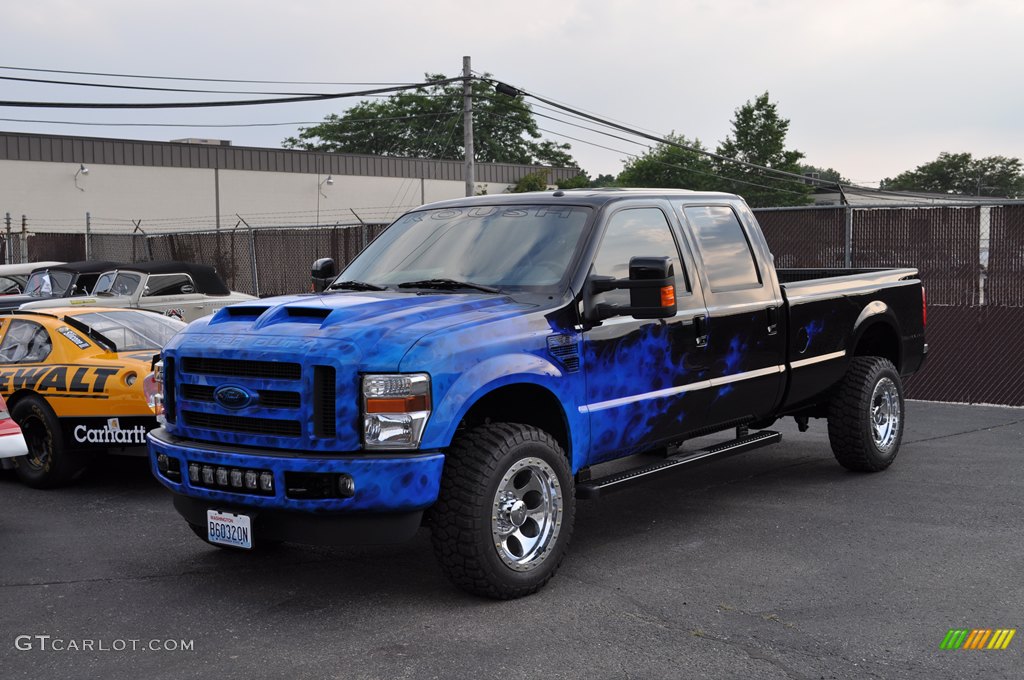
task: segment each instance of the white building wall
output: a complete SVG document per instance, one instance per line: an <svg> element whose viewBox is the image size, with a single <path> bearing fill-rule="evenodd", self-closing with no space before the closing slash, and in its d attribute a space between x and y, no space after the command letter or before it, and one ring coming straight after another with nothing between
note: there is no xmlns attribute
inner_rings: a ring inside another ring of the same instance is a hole
<svg viewBox="0 0 1024 680"><path fill-rule="evenodd" d="M216 207L219 193L221 227L230 228L237 224L236 212L252 226L309 225L322 224L390 221L406 210L426 202L462 197L465 192L464 182L429 179L333 175L331 186L325 182L327 176L302 173L87 164L89 174L78 174L76 189L75 176L79 164L0 160L0 217L10 212L14 230L20 230L21 216L27 215L29 231L74 231L84 229L86 212L91 214L92 228L96 233L130 231L136 219L147 232L213 229L217 226ZM506 192L510 185L479 183L476 192L494 194Z"/></svg>

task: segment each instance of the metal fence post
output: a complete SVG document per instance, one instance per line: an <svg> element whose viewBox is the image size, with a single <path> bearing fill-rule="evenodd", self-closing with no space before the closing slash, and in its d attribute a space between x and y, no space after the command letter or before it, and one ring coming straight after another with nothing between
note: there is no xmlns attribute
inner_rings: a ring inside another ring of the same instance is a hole
<svg viewBox="0 0 1024 680"><path fill-rule="evenodd" d="M22 217L21 232L20 245L21 263L26 263L29 261L28 256L27 221L27 216L23 214Z"/></svg>
<svg viewBox="0 0 1024 680"><path fill-rule="evenodd" d="M254 290L254 294L257 298L260 294L259 289L259 282L257 264L257 257L256 253L254 232L252 228L241 216L236 213L236 217L246 226L249 232L250 242L250 253L251 259L252 275Z"/></svg>
<svg viewBox="0 0 1024 680"><path fill-rule="evenodd" d="M853 224L853 208L847 204L845 212L844 267L848 269L852 267Z"/></svg>
<svg viewBox="0 0 1024 680"><path fill-rule="evenodd" d="M91 260L91 216L90 212L86 212L85 233L85 260Z"/></svg>
<svg viewBox="0 0 1024 680"><path fill-rule="evenodd" d="M5 216L6 233L5 252L5 264L11 264L11 259L12 237L11 228L12 222L10 213L8 211Z"/></svg>

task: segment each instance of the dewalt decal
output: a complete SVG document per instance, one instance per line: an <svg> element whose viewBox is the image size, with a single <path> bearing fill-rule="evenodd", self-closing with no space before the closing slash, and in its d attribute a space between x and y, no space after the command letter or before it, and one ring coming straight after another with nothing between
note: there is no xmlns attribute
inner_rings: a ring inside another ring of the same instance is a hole
<svg viewBox="0 0 1024 680"><path fill-rule="evenodd" d="M30 389L47 396L84 397L99 397L105 393L108 380L112 376L117 374L121 369L117 367L95 366L73 366L59 365L54 367L46 366L7 367L0 369L0 393L10 393L22 389Z"/></svg>

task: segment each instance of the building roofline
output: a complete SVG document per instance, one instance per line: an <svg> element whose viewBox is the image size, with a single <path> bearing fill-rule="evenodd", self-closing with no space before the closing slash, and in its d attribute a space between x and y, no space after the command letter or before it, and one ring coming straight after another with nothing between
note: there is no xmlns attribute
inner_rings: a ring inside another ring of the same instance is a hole
<svg viewBox="0 0 1024 680"><path fill-rule="evenodd" d="M157 167L275 172L464 181L463 162L459 160L439 160L254 147L184 143L179 142L54 135L0 131L0 160ZM579 168L561 168L504 163L476 163L477 182L512 184L528 174L544 169L549 171L549 181L570 179L580 173Z"/></svg>

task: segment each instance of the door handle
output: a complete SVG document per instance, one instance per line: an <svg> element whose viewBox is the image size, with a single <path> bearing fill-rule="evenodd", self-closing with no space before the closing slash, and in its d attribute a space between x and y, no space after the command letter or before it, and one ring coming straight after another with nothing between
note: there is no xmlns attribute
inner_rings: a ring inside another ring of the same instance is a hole
<svg viewBox="0 0 1024 680"><path fill-rule="evenodd" d="M697 347L706 347L708 343L708 317L705 315L698 315L693 318Z"/></svg>
<svg viewBox="0 0 1024 680"><path fill-rule="evenodd" d="M767 319L767 329L768 335L776 335L778 331L779 315L778 308L774 306L766 307Z"/></svg>

